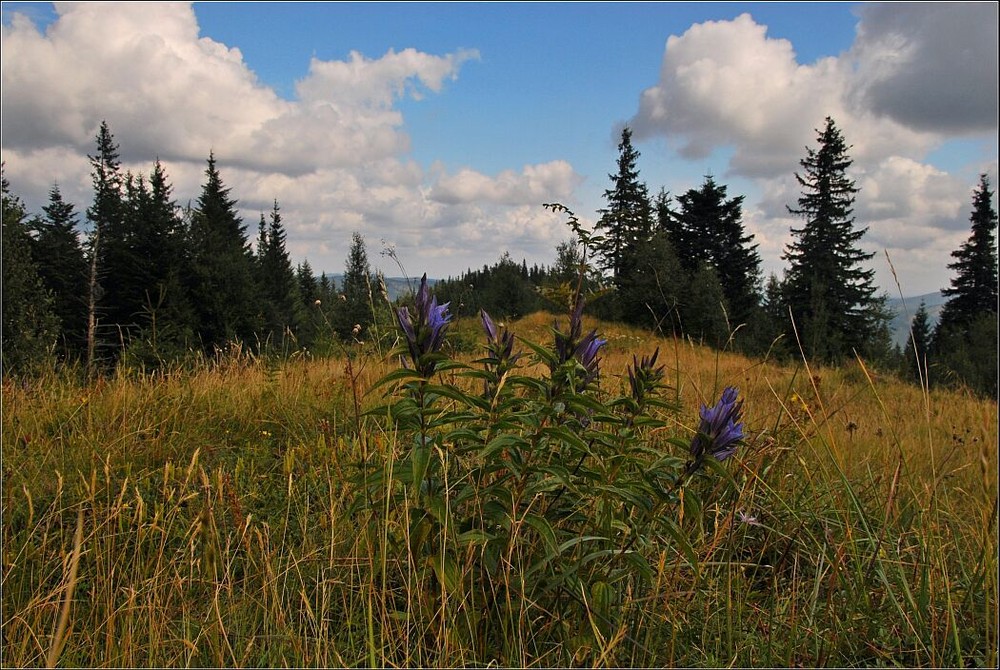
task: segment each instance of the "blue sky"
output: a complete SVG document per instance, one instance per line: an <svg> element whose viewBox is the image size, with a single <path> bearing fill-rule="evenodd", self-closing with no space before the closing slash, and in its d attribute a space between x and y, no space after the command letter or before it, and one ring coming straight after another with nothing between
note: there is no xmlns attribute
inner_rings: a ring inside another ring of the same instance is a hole
<svg viewBox="0 0 1000 670"><path fill-rule="evenodd" d="M409 273L443 277L496 261L503 250L530 263L552 263L556 245L570 235L562 219L541 208L543 202L561 201L592 223L614 172L620 128L632 126L641 176L654 194L662 187L674 195L699 186L707 173L744 200L744 223L760 245L765 272L782 272L781 255L795 221L784 210L799 195L793 174L826 115L834 116L852 147L853 172L861 189L857 212L880 284L896 293L884 252L888 250L907 296L930 292L948 285L950 253L967 238L971 191L982 171L997 183L997 15L995 3L906 4L784 3L220 3L64 4L3 2L2 147L6 178L33 211L39 211L53 182L83 211L90 199L87 158L99 123L106 118L130 169L146 173L157 155L164 162L180 203L197 197L208 152L213 150L252 235L261 212L279 200L293 258L332 273L343 270L352 231L364 234L373 266L398 275L399 267L379 251L391 247Z"/></svg>

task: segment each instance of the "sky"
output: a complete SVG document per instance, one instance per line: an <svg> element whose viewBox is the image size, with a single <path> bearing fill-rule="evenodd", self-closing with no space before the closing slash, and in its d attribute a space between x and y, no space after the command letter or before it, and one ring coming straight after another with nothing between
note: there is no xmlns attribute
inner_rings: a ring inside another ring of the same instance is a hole
<svg viewBox="0 0 1000 670"><path fill-rule="evenodd" d="M198 199L210 152L253 240L259 219L278 202L293 264L307 259L315 272L342 273L354 231L364 236L370 264L388 275L447 277L495 263L506 250L519 263L552 265L558 245L571 237L565 217L542 206L560 202L592 227L617 167L619 139L626 125L640 154L637 166L651 193L683 194L711 177L732 197L743 196L743 223L759 247L764 275L783 271L782 253L803 221L787 214L802 192L794 176L829 116L845 135L858 189L854 215L879 286L891 296L913 296L949 286L951 254L969 237L972 193L983 173L997 186L998 3L289 3L2 3L0 147L6 179L31 212L39 214L54 183L82 215L92 198L89 160L100 123L108 122L127 170L148 175L156 159L163 163L181 206Z"/></svg>

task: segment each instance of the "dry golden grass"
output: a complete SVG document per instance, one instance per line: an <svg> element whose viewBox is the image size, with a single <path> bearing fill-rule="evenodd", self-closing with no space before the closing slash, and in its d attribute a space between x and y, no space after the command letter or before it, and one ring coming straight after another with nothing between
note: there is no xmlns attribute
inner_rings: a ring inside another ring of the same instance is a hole
<svg viewBox="0 0 1000 670"><path fill-rule="evenodd" d="M399 364L372 345L351 348L350 357L270 363L247 356L160 375L119 374L89 385L56 374L28 383L4 382L3 399L3 665L26 666L54 663L102 666L171 665L458 665L488 661L457 645L447 630L428 643L389 601L417 594L386 594L382 585L395 574L404 584L410 569L381 539L360 533L361 521L346 516L347 470L367 450L399 450L393 435L364 424L359 413L380 401L374 382ZM747 588L742 568L723 559L734 513L704 535L697 550L705 575L700 582L661 555L653 596L630 606L655 626L641 643L619 636L578 659L598 666L656 662L677 665L899 663L912 666L997 663L997 404L966 393L921 389L857 362L838 368L759 361L584 318L608 340L601 362L603 392L626 385L622 375L633 356L659 350L677 412L669 415L668 434L687 437L696 424L699 404L715 402L725 385L739 386L749 438L730 469L742 485L736 504L783 506L789 548L803 529L819 558L790 553L793 577L786 590L763 596ZM580 651L553 649L527 654L534 630L513 625L507 658L522 664L559 664ZM548 343L554 316L539 312L509 325L516 335ZM472 320L453 325L457 340L482 342ZM454 357L470 363L481 353L467 346ZM816 640L817 648L799 652L804 640Z"/></svg>

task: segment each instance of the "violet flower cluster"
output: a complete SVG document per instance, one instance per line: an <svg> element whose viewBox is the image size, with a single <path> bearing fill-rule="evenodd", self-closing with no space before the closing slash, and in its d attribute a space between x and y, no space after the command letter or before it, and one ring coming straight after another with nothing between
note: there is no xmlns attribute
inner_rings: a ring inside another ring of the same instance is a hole
<svg viewBox="0 0 1000 670"><path fill-rule="evenodd" d="M513 352L514 342L514 336L503 324L498 328L488 313L484 310L479 310L484 330L487 337L487 349L489 356L483 362L490 376L484 383L484 393L486 397L492 399L499 390L503 376L513 369L514 365L522 354Z"/></svg>
<svg viewBox="0 0 1000 670"><path fill-rule="evenodd" d="M730 386L725 389L718 403L710 408L702 404L700 411L701 420L698 431L692 440L690 449L694 467L700 466L707 454L722 462L734 453L744 437L742 417L743 400L738 400L738 389Z"/></svg>
<svg viewBox="0 0 1000 670"><path fill-rule="evenodd" d="M424 378L430 378L433 374L439 359L438 355L444 340L444 335L452 316L448 312L449 303L438 305L436 297L430 295L426 274L424 274L416 296L414 308L415 314L411 315L407 306L400 306L397 311L397 319L403 332L412 365Z"/></svg>
<svg viewBox="0 0 1000 670"><path fill-rule="evenodd" d="M599 338L595 329L582 338L582 315L585 302L580 298L571 316L569 332L564 334L559 328L558 321L555 325L555 344L556 362L554 371L573 358L584 370L581 380L581 384L576 390L581 390L599 376L599 364L598 351L606 344L607 340Z"/></svg>

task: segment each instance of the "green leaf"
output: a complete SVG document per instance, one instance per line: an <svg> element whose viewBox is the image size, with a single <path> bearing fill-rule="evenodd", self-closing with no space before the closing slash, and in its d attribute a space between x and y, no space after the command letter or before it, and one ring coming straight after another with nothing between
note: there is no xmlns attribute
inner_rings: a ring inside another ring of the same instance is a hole
<svg viewBox="0 0 1000 670"><path fill-rule="evenodd" d="M523 447L527 442L519 435L501 434L492 439L486 446L482 453L482 458L487 459L491 458L498 452L506 448Z"/></svg>
<svg viewBox="0 0 1000 670"><path fill-rule="evenodd" d="M696 576L698 573L698 567L699 563L697 554L683 533L671 519L663 519L663 526L667 532L674 540L686 559L691 568L695 570Z"/></svg>
<svg viewBox="0 0 1000 670"><path fill-rule="evenodd" d="M542 429L542 434L546 436L570 445L581 451L589 453L590 450L587 442L580 438L576 433L564 426L549 426Z"/></svg>
<svg viewBox="0 0 1000 670"><path fill-rule="evenodd" d="M525 488L525 494L531 496L536 494L554 490L564 486L563 482L554 477L548 477L535 481Z"/></svg>
<svg viewBox="0 0 1000 670"><path fill-rule="evenodd" d="M431 450L428 444L422 444L418 443L413 448L411 454L411 463L413 480L413 484L417 491L418 491L426 473L430 458Z"/></svg>
<svg viewBox="0 0 1000 670"><path fill-rule="evenodd" d="M705 457L705 466L723 478L734 490L738 490L739 486L736 482L729 470L724 464L713 457Z"/></svg>
<svg viewBox="0 0 1000 670"><path fill-rule="evenodd" d="M426 561L432 568L439 581L445 586L448 591L454 593L459 591L461 584L461 580L460 571L454 558L449 554L437 553L427 557Z"/></svg>
<svg viewBox="0 0 1000 670"><path fill-rule="evenodd" d="M551 558L559 554L559 548L554 530L548 520L535 514L528 514L524 516L523 521L537 532L541 537L545 546L547 557Z"/></svg>
<svg viewBox="0 0 1000 670"><path fill-rule="evenodd" d="M496 536L489 533L481 529L472 529L458 535L456 539L457 545L461 547L471 545L484 545L491 541L496 539Z"/></svg>
<svg viewBox="0 0 1000 670"><path fill-rule="evenodd" d="M407 368L399 368L387 374L377 381L372 387L373 389L395 382L405 380L417 380L421 379L421 375L417 371Z"/></svg>

